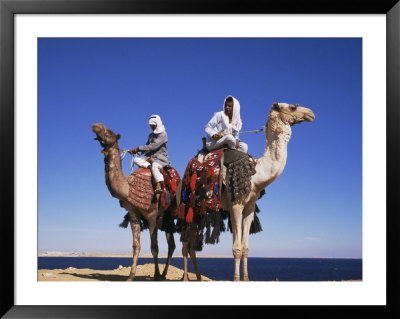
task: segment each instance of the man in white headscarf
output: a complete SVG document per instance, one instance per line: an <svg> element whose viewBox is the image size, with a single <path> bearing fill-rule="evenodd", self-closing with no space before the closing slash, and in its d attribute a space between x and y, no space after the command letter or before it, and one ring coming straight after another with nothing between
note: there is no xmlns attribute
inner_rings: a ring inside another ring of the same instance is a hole
<svg viewBox="0 0 400 319"><path fill-rule="evenodd" d="M242 126L242 123L240 115L240 106L239 101L232 96L227 96L224 101L223 111L216 112L212 118L205 127L205 131L207 135L206 140L206 148L210 151L217 149L223 146L227 146L233 149L237 149L243 152L247 153L248 148L247 144L239 140L239 132Z"/></svg>
<svg viewBox="0 0 400 319"><path fill-rule="evenodd" d="M162 191L164 179L161 170L163 167L170 164L168 156L167 146L168 138L165 128L162 123L161 119L159 115L151 115L149 119L149 124L152 131L149 135L146 145L140 146L129 150L129 153L134 154L139 152L144 154L144 158L138 157L134 158L134 162L137 166L147 168L151 166L151 170L153 177L156 182L156 186L155 193L161 193Z"/></svg>

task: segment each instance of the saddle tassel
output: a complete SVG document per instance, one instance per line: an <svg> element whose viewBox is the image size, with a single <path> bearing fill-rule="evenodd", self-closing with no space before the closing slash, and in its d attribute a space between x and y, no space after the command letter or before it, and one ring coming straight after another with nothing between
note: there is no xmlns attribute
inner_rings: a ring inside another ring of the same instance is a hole
<svg viewBox="0 0 400 319"><path fill-rule="evenodd" d="M190 207L187 214L186 218L186 222L188 223L192 223L193 219L193 209L194 208Z"/></svg>

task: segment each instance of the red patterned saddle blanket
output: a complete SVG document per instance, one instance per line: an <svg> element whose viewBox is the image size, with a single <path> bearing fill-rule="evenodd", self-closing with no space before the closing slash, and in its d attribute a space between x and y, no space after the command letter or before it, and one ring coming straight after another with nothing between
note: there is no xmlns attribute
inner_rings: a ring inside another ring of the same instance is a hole
<svg viewBox="0 0 400 319"><path fill-rule="evenodd" d="M176 209L176 195L177 187L180 182L180 176L178 172L171 166L166 166L163 170L164 184L166 188L167 189L164 189L160 197L160 201L162 206L165 211L169 208L171 208L174 212Z"/></svg>
<svg viewBox="0 0 400 319"><path fill-rule="evenodd" d="M220 178L221 174L221 158L223 153L223 149L219 149L203 157L203 155L205 154L200 154L190 160L187 166L182 180L181 201L177 211L178 218L184 220L188 223L192 223L194 216L204 216L209 212L217 212L221 209L220 196L220 190L221 182ZM199 155L204 159L199 160Z"/></svg>
<svg viewBox="0 0 400 319"><path fill-rule="evenodd" d="M128 176L129 192L128 201L135 206L148 210L150 207L151 203L154 193L152 182L152 175L150 169L146 168L137 168L133 173Z"/></svg>
<svg viewBox="0 0 400 319"><path fill-rule="evenodd" d="M128 201L135 206L147 210L149 209L153 199L154 193L151 170L148 168L140 168L140 167L128 176L129 192ZM160 200L164 210L167 210L172 203L173 205L173 199L175 198L177 186L180 181L179 173L171 166L166 166L163 170L165 189L161 195Z"/></svg>

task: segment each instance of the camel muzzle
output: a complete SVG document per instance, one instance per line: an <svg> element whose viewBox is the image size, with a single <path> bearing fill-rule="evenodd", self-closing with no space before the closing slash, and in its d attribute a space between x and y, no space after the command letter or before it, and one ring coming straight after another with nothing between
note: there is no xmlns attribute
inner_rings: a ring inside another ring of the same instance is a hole
<svg viewBox="0 0 400 319"><path fill-rule="evenodd" d="M311 112L311 113L305 115L304 119L306 120L304 121L310 122L314 121L315 117L314 113Z"/></svg>

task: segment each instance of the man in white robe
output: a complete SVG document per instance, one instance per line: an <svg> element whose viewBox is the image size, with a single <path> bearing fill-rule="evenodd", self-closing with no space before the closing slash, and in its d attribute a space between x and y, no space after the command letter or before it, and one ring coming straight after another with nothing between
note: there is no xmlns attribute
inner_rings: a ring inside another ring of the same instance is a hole
<svg viewBox="0 0 400 319"><path fill-rule="evenodd" d="M224 101L223 110L215 113L211 120L206 124L205 131L207 135L206 140L206 148L210 151L217 149L224 146L247 153L248 148L247 144L239 140L239 132L242 126L242 123L240 115L240 102L232 96L227 96Z"/></svg>

